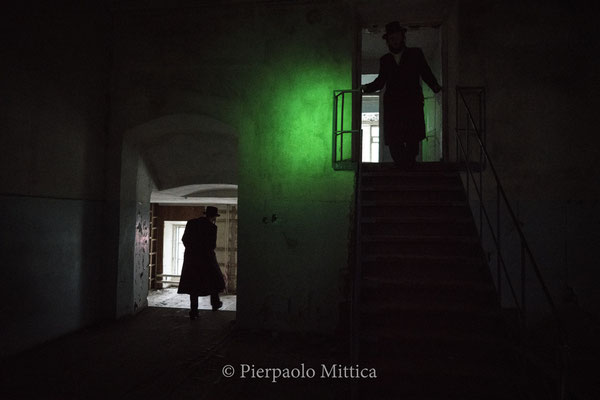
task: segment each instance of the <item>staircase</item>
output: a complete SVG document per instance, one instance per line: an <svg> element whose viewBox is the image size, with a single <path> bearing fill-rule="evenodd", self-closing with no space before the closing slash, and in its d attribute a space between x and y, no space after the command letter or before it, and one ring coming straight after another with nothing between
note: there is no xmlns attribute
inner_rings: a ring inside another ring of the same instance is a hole
<svg viewBox="0 0 600 400"><path fill-rule="evenodd" d="M386 164L363 164L360 185L361 225L360 229L361 257L359 367L376 367L378 379L362 379L359 388L359 397L363 399L443 400L494 399L518 399L516 367L507 344L493 282L483 254L477 231L465 194L459 173L449 165L440 163L422 163L407 172Z"/></svg>

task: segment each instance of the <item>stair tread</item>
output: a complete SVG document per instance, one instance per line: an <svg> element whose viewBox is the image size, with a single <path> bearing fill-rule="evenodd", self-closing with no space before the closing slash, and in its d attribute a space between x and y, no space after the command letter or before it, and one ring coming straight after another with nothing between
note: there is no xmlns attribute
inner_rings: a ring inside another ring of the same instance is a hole
<svg viewBox="0 0 600 400"><path fill-rule="evenodd" d="M405 176L410 177L417 176L446 177L457 177L461 176L455 171L443 170L428 170L424 169L416 170L388 169L370 169L364 170L364 169L360 172L363 177L398 176Z"/></svg>
<svg viewBox="0 0 600 400"><path fill-rule="evenodd" d="M456 255L434 255L412 254L403 253L401 254L395 254L373 255L365 255L362 257L362 261L372 262L379 261L384 262L391 259L402 259L404 260L409 259L419 261L458 261L471 264L477 262L481 262L482 258L479 256L468 257Z"/></svg>
<svg viewBox="0 0 600 400"><path fill-rule="evenodd" d="M365 315L370 314L391 313L403 314L417 313L427 315L442 313L450 317L461 315L469 315L475 317L483 317L493 319L499 319L501 316L498 309L487 307L481 307L473 306L468 304L452 305L442 303L434 305L410 304L398 302L394 304L387 304L375 303L374 305L362 304L360 308L361 314Z"/></svg>
<svg viewBox="0 0 600 400"><path fill-rule="evenodd" d="M496 394L514 370L502 322L502 312L495 295L496 289L489 273L474 219L471 213L457 165L436 162L418 164L409 170L396 169L392 164L362 165L359 191L361 216L359 225L362 272L360 285L364 291L358 306L360 340L362 344L361 364L376 366L384 382L400 394L441 396L445 388L448 394L466 393L468 398L491 391ZM375 392L385 388L374 385Z"/></svg>
<svg viewBox="0 0 600 400"><path fill-rule="evenodd" d="M435 161L421 161L423 162L418 162L412 167L411 171L427 170L440 171L458 171L463 170L462 163ZM364 171L385 170L389 170L402 171L402 169L397 167L393 162L381 162L377 163L361 163L361 169Z"/></svg>
<svg viewBox="0 0 600 400"><path fill-rule="evenodd" d="M366 207L376 207L389 206L408 207L415 206L434 207L445 206L458 207L465 207L469 205L466 201L454 200L441 200L421 201L399 200L365 200L361 202L361 206Z"/></svg>
<svg viewBox="0 0 600 400"><path fill-rule="evenodd" d="M441 223L451 222L460 223L472 223L472 217L439 216L414 217L412 216L392 216L390 217L362 217L360 222L367 223L376 223L393 222L416 223L424 222Z"/></svg>
<svg viewBox="0 0 600 400"><path fill-rule="evenodd" d="M376 328L366 329L361 332L361 339L371 343L393 341L397 343L408 342L424 342L461 343L470 344L474 343L505 346L509 346L504 337L495 333L483 334L470 331L458 332L439 332L441 331L416 332L412 329L398 330L391 332L389 328L381 328Z"/></svg>
<svg viewBox="0 0 600 400"><path fill-rule="evenodd" d="M393 279L369 276L362 278L362 282L365 287L380 287L386 285L397 287L424 288L455 288L460 287L482 292L491 292L496 291L494 287L488 283L482 280L476 281L457 280L453 281L437 281L417 279Z"/></svg>
<svg viewBox="0 0 600 400"><path fill-rule="evenodd" d="M426 192L445 191L452 191L463 192L465 188L458 184L430 185L432 184L427 185L425 181L423 184L418 185L412 184L403 184L399 182L395 184L367 185L361 185L360 190L363 191L422 191Z"/></svg>
<svg viewBox="0 0 600 400"><path fill-rule="evenodd" d="M497 378L508 372L506 363L498 363L493 360L488 363L475 362L458 358L423 357L407 359L398 359L390 360L383 356L374 356L370 357L365 357L363 363L377 366L377 372L387 372L395 376L407 375L411 376L430 375L450 377L451 376L473 377ZM391 369L385 368L388 365Z"/></svg>
<svg viewBox="0 0 600 400"><path fill-rule="evenodd" d="M443 242L479 244L479 238L476 236L467 236L445 235L393 235L385 234L383 235L364 235L360 238L362 242L437 242L441 241Z"/></svg>

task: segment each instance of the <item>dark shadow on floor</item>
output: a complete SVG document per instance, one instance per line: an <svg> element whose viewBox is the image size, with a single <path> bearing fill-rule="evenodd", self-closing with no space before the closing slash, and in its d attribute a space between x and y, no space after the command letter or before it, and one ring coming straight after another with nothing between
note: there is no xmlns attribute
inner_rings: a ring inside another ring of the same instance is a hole
<svg viewBox="0 0 600 400"><path fill-rule="evenodd" d="M180 399L255 399L284 398L345 399L350 397L350 379L319 379L322 364L329 365L334 363L347 364L347 343L336 338L329 336L240 331L235 328L235 312L219 311L201 311L199 320L189 321L186 309L147 308L134 317L79 331L1 361L0 399L139 399L143 398ZM303 367L316 369L316 378L279 379L274 384L271 378L240 378L240 369L246 364L261 368L295 369ZM232 378L224 377L222 371L227 364L237 369Z"/></svg>

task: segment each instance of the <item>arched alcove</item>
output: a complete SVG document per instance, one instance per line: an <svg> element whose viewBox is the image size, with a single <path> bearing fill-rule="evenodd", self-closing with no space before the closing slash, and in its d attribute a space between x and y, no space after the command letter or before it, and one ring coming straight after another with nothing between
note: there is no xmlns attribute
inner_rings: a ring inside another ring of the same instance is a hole
<svg viewBox="0 0 600 400"><path fill-rule="evenodd" d="M123 137L121 161L119 257L118 262L116 312L117 317L133 313L146 306L148 285L149 209L152 191L199 184L220 184L237 185L237 163L238 145L237 134L233 128L222 122L208 116L195 114L172 114L143 123L125 132Z"/></svg>

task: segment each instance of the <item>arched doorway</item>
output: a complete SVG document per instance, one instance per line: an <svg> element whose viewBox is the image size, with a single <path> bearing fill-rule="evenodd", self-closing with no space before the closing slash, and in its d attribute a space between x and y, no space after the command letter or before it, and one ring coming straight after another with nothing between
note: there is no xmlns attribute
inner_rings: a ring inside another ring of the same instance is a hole
<svg viewBox="0 0 600 400"><path fill-rule="evenodd" d="M185 186L201 184L207 185L216 184L237 185L237 133L232 127L211 117L195 114L172 114L141 124L127 131L124 135L121 160L119 252L118 259L116 313L118 317L134 313L147 306L150 257L150 234L151 230L150 209L152 193Z"/></svg>

